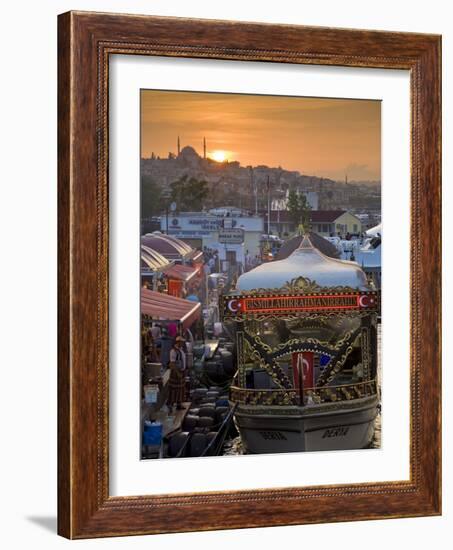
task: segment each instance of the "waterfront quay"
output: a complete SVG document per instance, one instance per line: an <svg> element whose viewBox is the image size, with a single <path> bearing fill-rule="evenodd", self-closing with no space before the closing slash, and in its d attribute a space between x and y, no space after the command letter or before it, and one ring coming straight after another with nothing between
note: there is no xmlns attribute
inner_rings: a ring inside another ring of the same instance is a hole
<svg viewBox="0 0 453 550"><path fill-rule="evenodd" d="M253 250L244 248L245 232L224 231L225 242L203 247L158 230L143 235L141 241L141 414L140 418L141 456L142 460L265 453L300 452L376 448L380 446L380 290L376 283L380 280L375 269L368 271L354 261L344 260L337 243L308 230L284 239L271 239L264 233ZM222 237L222 213L212 230ZM365 236L354 245L357 251L370 243ZM230 215L227 225L245 215Z"/></svg>

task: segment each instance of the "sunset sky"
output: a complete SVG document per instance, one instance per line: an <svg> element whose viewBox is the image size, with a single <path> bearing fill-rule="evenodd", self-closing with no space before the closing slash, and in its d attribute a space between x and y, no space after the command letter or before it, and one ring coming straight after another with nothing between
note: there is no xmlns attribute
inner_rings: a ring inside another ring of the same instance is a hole
<svg viewBox="0 0 453 550"><path fill-rule="evenodd" d="M303 173L343 180L346 173L349 180L380 180L380 117L381 105L379 101L334 99L186 92L177 92L142 90L142 157L150 157L152 152L164 158L170 152L177 153L177 137L180 136L181 146L192 145L201 156L203 149L203 136L207 137L207 156L215 157L221 151L225 151L229 160L238 160L243 166L265 164Z"/></svg>

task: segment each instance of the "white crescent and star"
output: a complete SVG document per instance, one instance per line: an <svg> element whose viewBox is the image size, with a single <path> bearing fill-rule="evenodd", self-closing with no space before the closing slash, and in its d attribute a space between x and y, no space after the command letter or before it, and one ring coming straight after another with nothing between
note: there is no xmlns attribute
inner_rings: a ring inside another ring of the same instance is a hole
<svg viewBox="0 0 453 550"><path fill-rule="evenodd" d="M367 295L361 295L359 299L359 303L360 307L368 307L372 301Z"/></svg>
<svg viewBox="0 0 453 550"><path fill-rule="evenodd" d="M228 308L231 312L236 313L241 307L241 303L236 299L232 300L231 299L228 303Z"/></svg>

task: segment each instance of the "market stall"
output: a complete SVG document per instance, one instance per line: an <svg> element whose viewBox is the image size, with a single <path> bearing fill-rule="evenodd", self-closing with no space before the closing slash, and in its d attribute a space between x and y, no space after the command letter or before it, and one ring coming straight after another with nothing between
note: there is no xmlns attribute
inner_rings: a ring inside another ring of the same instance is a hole
<svg viewBox="0 0 453 550"><path fill-rule="evenodd" d="M201 318L201 304L191 301L157 292L142 288L141 291L141 313L145 321L159 321L160 323L171 322L177 323L184 332L188 328Z"/></svg>
<svg viewBox="0 0 453 550"><path fill-rule="evenodd" d="M176 264L172 266L164 272L168 281L168 293L169 295L182 298L182 297L187 295L197 287L198 282L197 278L198 272L198 268L189 266Z"/></svg>

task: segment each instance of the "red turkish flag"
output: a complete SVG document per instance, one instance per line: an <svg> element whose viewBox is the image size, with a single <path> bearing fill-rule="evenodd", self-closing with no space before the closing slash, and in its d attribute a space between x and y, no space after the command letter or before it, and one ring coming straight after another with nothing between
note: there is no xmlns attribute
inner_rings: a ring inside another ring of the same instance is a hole
<svg viewBox="0 0 453 550"><path fill-rule="evenodd" d="M294 386L296 388L298 388L300 383L299 380L299 372L301 372L303 377L303 388L312 388L314 384L314 352L294 352L292 355L292 363Z"/></svg>

